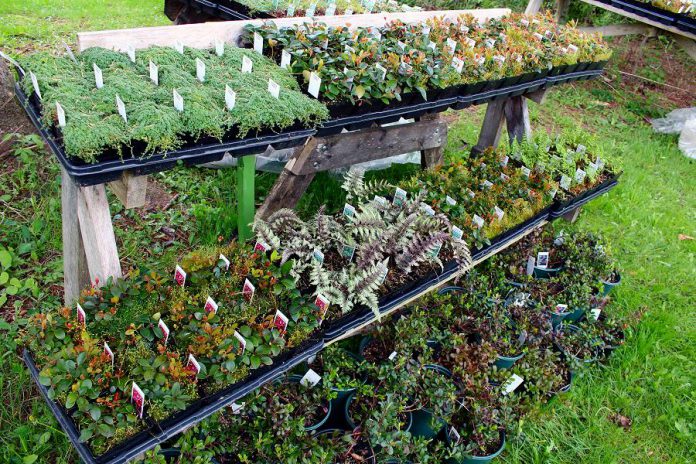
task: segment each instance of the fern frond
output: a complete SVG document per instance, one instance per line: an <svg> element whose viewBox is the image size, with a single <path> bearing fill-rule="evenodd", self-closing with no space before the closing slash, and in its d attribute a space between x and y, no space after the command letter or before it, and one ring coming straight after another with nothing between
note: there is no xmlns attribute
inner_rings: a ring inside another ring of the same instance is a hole
<svg viewBox="0 0 696 464"><path fill-rule="evenodd" d="M432 250L439 245L445 242L450 237L447 233L439 231L433 232L423 236L419 236L412 240L406 247L403 252L396 256L396 262L397 266L407 273L414 267L425 261L434 261L432 254ZM439 266L442 266L441 261Z"/></svg>
<svg viewBox="0 0 696 464"><path fill-rule="evenodd" d="M347 192L346 198L350 202L355 198L359 198L364 190L365 186L364 181L364 170L356 167L351 167L345 175L343 185L340 187Z"/></svg>
<svg viewBox="0 0 696 464"><path fill-rule="evenodd" d="M259 218L253 222L252 227L253 230L257 239L258 240L266 243L275 249L280 249L281 245L281 240L272 229L269 224Z"/></svg>

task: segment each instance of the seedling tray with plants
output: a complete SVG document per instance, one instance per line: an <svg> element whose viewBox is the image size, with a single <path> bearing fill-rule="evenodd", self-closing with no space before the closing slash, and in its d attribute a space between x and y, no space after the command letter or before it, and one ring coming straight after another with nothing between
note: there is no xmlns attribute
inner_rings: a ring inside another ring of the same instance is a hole
<svg viewBox="0 0 696 464"><path fill-rule="evenodd" d="M686 1L678 1L672 2L668 9L664 8L665 3L661 1L659 6L650 1L632 0L598 0L601 2L637 15L653 21L680 29L692 34L696 34L696 10L693 5Z"/></svg>

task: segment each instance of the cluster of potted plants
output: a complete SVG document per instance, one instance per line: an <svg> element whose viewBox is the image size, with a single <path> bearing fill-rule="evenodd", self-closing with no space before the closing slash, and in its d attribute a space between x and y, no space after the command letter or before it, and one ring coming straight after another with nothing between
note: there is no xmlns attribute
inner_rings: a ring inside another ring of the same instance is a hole
<svg viewBox="0 0 696 464"><path fill-rule="evenodd" d="M195 448L216 455L219 462L298 462L311 463L408 462L459 463L488 462L503 451L507 433L528 410L571 387L572 379L584 367L603 358L623 341L623 325L606 315L609 309L603 283L614 263L604 250L598 259L597 248L603 241L592 234L565 235L553 251L566 267L555 277L529 277L511 285L509 267L522 255L559 238L546 229L488 266L469 274L458 287L450 287L428 297L368 333L327 348L282 383L256 391L239 404L181 436L175 446L183 450ZM572 324L564 322L555 326L541 302L535 300L537 289L560 279L577 279L592 289L585 303L588 308L597 305L601 312L588 311Z"/></svg>
<svg viewBox="0 0 696 464"><path fill-rule="evenodd" d="M347 27L330 27L322 23L307 23L279 29L272 21L258 26L248 25L247 42L292 72L310 94L329 104L333 115L344 115L357 111L372 110L377 107L471 94L533 80L549 75L601 66L612 53L599 36L582 33L571 25L557 25L548 15L529 16L514 14L482 23L472 17L463 15L455 20L432 18L422 23L406 24L396 21L382 27L363 27L351 30Z"/></svg>
<svg viewBox="0 0 696 464"><path fill-rule="evenodd" d="M312 127L329 117L325 106L300 92L296 79L268 59L250 51L217 43L214 49L194 49L182 47L155 47L122 53L99 48L90 48L72 58L52 56L44 51L28 55L20 61L26 72L20 84L27 95L34 94L35 102L40 105L44 124L55 129L67 155L86 163L172 151L188 145L214 143L299 127Z"/></svg>
<svg viewBox="0 0 696 464"><path fill-rule="evenodd" d="M266 0L223 0L219 3L225 4L252 17L256 17L260 15L278 18L283 17L305 16L309 17L320 16L347 15L369 13L379 13L409 11L419 11L420 7L414 7L391 0Z"/></svg>

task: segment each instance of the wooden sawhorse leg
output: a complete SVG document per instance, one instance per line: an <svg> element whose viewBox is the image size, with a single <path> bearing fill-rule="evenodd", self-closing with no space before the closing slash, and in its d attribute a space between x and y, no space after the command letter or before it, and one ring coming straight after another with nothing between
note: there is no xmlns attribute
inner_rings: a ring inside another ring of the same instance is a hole
<svg viewBox="0 0 696 464"><path fill-rule="evenodd" d="M526 98L529 98L540 103L544 99L545 91L540 91L524 96L517 96L506 99L496 100L488 104L482 127L477 144L472 150L473 153L480 153L489 147L497 148L502 133L503 123L506 122L510 143L515 141L520 142L524 139L531 137L531 129Z"/></svg>

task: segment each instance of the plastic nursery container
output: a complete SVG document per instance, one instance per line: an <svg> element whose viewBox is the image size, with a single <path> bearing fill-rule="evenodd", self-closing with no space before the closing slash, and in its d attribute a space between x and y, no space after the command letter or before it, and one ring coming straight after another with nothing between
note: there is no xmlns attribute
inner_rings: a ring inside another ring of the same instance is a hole
<svg viewBox="0 0 696 464"><path fill-rule="evenodd" d="M494 363L494 365L500 369L507 369L511 368L514 364L524 356L524 353L522 353L517 356L512 357L504 356L499 355Z"/></svg>
<svg viewBox="0 0 696 464"><path fill-rule="evenodd" d="M370 443L367 441L367 445L369 448L370 452L370 456L367 460L361 461L367 464L376 464L376 457L373 449ZM327 434L337 433L344 434L345 432L339 429L333 428L327 429L321 431L317 433L317 436Z"/></svg>
<svg viewBox="0 0 696 464"><path fill-rule="evenodd" d="M410 429L411 434L417 437L422 437L430 439L435 438L442 433L446 426L446 421L440 418L435 418L431 411L427 409L420 409L412 413L412 425ZM446 368L442 366L433 364L423 366L427 369L431 369L450 378L452 377L452 373Z"/></svg>
<svg viewBox="0 0 696 464"><path fill-rule="evenodd" d="M329 400L326 414L319 421L312 425L303 427L305 431L313 431L317 430L323 426L328 420L331 415L333 402ZM292 374L284 381L294 383L300 383L302 376ZM283 383L280 381L276 383Z"/></svg>
<svg viewBox="0 0 696 464"><path fill-rule="evenodd" d="M622 173L620 172L613 175L601 183L585 191L579 195L568 200L555 202L553 208L550 212L550 218L554 219L562 216L569 212L582 206L597 197L607 192L613 188L618 184L618 180Z"/></svg>
<svg viewBox="0 0 696 464"><path fill-rule="evenodd" d="M556 268L540 268L535 266L533 270L533 274L532 274L534 278L545 279L553 277L559 274L563 270L563 266Z"/></svg>
<svg viewBox="0 0 696 464"><path fill-rule="evenodd" d="M344 410L344 417L346 422L352 431L354 429L359 425L353 419L350 414L350 406L355 398L357 392L352 392L348 397L345 403ZM407 416L406 420L405 425L402 431L405 432L409 432L413 424L413 412L407 412Z"/></svg>
<svg viewBox="0 0 696 464"><path fill-rule="evenodd" d="M504 431L500 431L500 447L493 453L489 455L485 456L476 456L474 455L466 457L461 460L451 459L447 461L447 464L487 464L491 462L503 452L505 448L506 444L506 435ZM449 441L449 435L448 437L448 443Z"/></svg>
<svg viewBox="0 0 696 464"><path fill-rule="evenodd" d="M575 356L566 352L564 348L555 342L556 349L558 349L566 359L570 360L570 359L574 360L582 365L588 365L594 363L598 360L600 354L598 349L596 349L593 357L588 359L580 360ZM570 324L564 326L564 329L574 333L582 330L580 327Z"/></svg>
<svg viewBox="0 0 696 464"><path fill-rule="evenodd" d="M602 281L603 285L602 296L606 296L611 293L614 289L616 287L621 284L621 274L617 271L614 272L617 278L614 282L610 282L605 280Z"/></svg>

